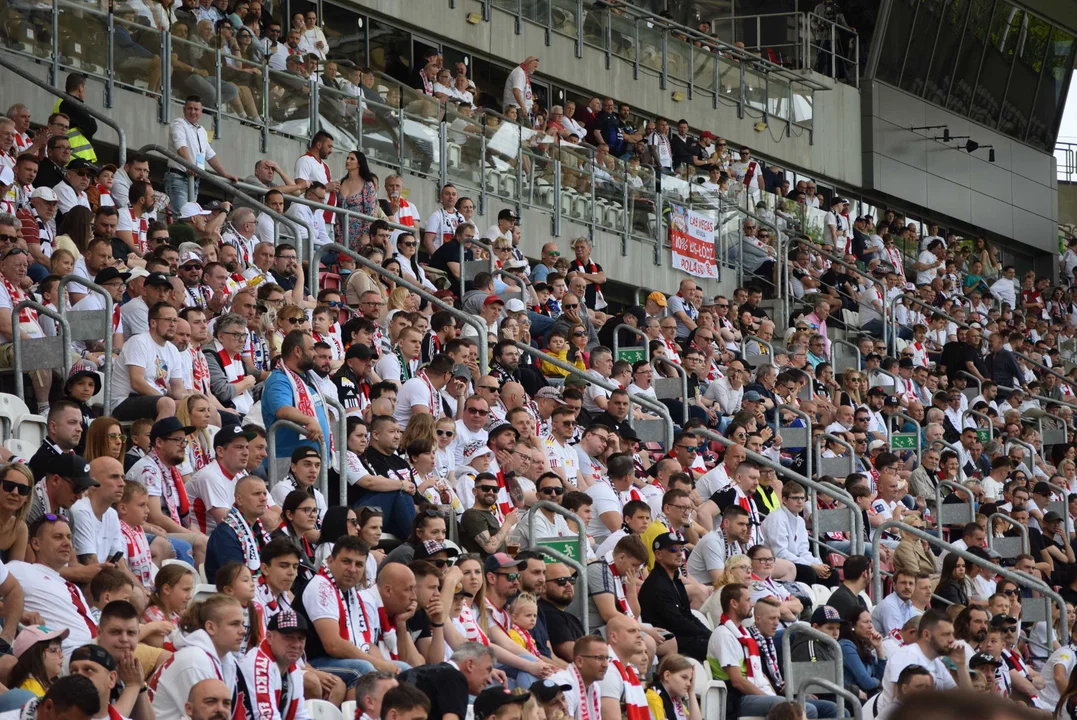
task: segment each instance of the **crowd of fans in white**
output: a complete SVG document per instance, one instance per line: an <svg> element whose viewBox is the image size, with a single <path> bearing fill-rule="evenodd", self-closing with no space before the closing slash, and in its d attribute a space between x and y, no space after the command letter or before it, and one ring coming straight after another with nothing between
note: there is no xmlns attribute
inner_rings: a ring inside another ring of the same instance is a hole
<svg viewBox="0 0 1077 720"><path fill-rule="evenodd" d="M335 138L321 131L295 162L259 161L247 183L265 188L264 205L296 222L299 233L243 201L198 203L199 182L181 162L152 179L148 158L129 152L122 167L97 164L83 76L72 73L54 113L39 124L17 103L0 125L0 365L13 366L13 335L32 341L59 333L44 309L104 312L111 297L112 340L72 342L71 372L30 372L33 409L45 416L46 435L29 458L4 450L0 474L1 718L177 720L308 719L312 698L355 710L356 720L441 718L703 720L696 684L713 678L724 683L726 716L802 717L786 696L781 636L790 631L793 663L834 661L871 717L921 717L960 700L987 716L1077 718L1077 647L1066 642L1058 608L1051 623L1022 621L1021 608L1041 592L995 574L996 563L1058 589L1071 619L1077 598L1074 523L1077 510L1077 447L1071 435L1077 378L1064 362L1077 331L1077 239L1059 260L1059 284L1030 272L1019 279L984 239L942 234L893 213L851 219L846 201L832 198L822 242L791 243L787 276L775 277L777 239L746 218L739 246L749 282L730 296L708 297L692 278L618 311L602 292L610 278L585 238L543 244L538 258L524 256L519 217L510 209L482 228L473 201L446 184L434 209L410 204L404 176L375 177L361 152L349 152L340 179L329 168ZM747 149L734 161L714 136L658 121L647 140L633 131L626 112L596 98L579 114L553 108L554 135L673 173L683 165L817 207L822 196L758 165ZM826 458L847 458L853 473L810 478L854 499L864 530L810 534L813 511L841 504L797 481L812 449L783 444L782 430L802 426L806 416ZM190 96L166 143L187 163L239 181L220 161L201 122L202 100ZM937 528L936 488L945 481L945 503L971 503L975 521L943 531L959 551L943 552L903 528ZM466 68L454 77L433 53L416 77L430 96L470 104ZM530 57L508 76L503 104L533 116ZM316 297L307 291L304 247L343 243L364 260L327 252ZM657 418L662 405L677 424L672 445L641 440L633 426ZM479 237L503 274L478 273L461 296L461 258L482 259ZM1002 559L987 539L1012 535L1027 528L1027 552ZM613 348L639 345L622 323L644 332L651 361L615 358ZM569 563L548 563L536 548L553 542L585 567L586 585ZM837 716L836 696L816 693L804 705L808 718ZM654 381L687 374L687 396L659 397ZM795 297L792 317L774 317L765 299L776 291ZM371 219L345 218L294 201L300 199L359 210ZM870 601L873 546L885 577L885 594ZM839 338L857 345L858 355L835 373ZM790 627L800 619L835 640L825 644ZM380 270L409 280L442 300L433 304ZM890 442L893 434L919 438L919 454ZM479 332L487 335L489 366L479 366ZM112 367L108 408L101 397L105 365ZM1041 432L1056 423L1063 439L1045 445ZM989 705L961 689L1008 700ZM462 324L445 302L478 322Z"/></svg>

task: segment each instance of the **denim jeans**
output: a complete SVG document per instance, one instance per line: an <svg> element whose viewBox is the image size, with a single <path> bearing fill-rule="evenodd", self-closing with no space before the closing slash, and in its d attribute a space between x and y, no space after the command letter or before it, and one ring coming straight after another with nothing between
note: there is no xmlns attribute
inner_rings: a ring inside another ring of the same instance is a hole
<svg viewBox="0 0 1077 720"><path fill-rule="evenodd" d="M740 703L740 717L751 716L765 717L771 708L786 701L785 696L769 695L742 695ZM805 711L808 718L812 720L819 718L836 718L837 708L835 704L827 701L815 700L808 700L805 706Z"/></svg>
<svg viewBox="0 0 1077 720"><path fill-rule="evenodd" d="M164 183L165 187L165 191L170 200L172 211L178 215L182 205L188 202L197 202L200 182L198 178L194 178L194 192L193 196L189 196L188 189L188 178L184 175L178 174L170 170L165 173Z"/></svg>
<svg viewBox="0 0 1077 720"><path fill-rule="evenodd" d="M399 539L404 539L411 533L411 529L416 513L415 503L411 497L398 490L397 491L375 492L365 491L355 503L356 509L363 506L376 507L381 509L383 517L383 530Z"/></svg>
<svg viewBox="0 0 1077 720"><path fill-rule="evenodd" d="M515 682L515 686L527 690L535 683L540 679L525 671L498 663L497 667L505 672L508 677ZM539 659L529 654L523 654L518 657L535 662Z"/></svg>
<svg viewBox="0 0 1077 720"><path fill-rule="evenodd" d="M7 712L20 709L30 700L37 696L30 691L24 689L14 688L0 694L0 712Z"/></svg>
<svg viewBox="0 0 1077 720"><path fill-rule="evenodd" d="M365 660L338 658L323 656L308 661L311 666L317 669L331 674L341 679L350 688L354 686L360 676L375 670L373 664Z"/></svg>

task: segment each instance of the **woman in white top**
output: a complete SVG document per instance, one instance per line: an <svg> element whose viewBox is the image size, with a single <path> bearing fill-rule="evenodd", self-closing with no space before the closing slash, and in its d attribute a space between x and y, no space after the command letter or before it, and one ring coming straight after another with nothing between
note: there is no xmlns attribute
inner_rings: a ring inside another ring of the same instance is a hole
<svg viewBox="0 0 1077 720"><path fill-rule="evenodd" d="M218 429L210 425L212 408L207 397L197 392L185 397L177 409L176 416L185 426L194 427L193 431L188 437L185 460L179 467L185 483L197 472L213 461L215 457L212 439Z"/></svg>
<svg viewBox="0 0 1077 720"><path fill-rule="evenodd" d="M343 506L336 506L328 509L323 520L318 546L315 551L315 567L320 569L332 552L334 545L342 536L358 536L358 517L353 509Z"/></svg>
<svg viewBox="0 0 1077 720"><path fill-rule="evenodd" d="M427 277L422 267L417 261L416 257L418 242L415 236L409 232L402 232L397 238L397 254L395 258L399 263L402 276L415 281L432 291L438 290Z"/></svg>

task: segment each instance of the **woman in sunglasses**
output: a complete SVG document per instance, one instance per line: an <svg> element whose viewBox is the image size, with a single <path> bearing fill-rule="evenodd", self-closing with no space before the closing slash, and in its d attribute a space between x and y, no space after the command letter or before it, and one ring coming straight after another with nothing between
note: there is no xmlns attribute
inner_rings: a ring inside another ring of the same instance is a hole
<svg viewBox="0 0 1077 720"><path fill-rule="evenodd" d="M24 560L28 539L28 529L25 519L31 508L30 493L34 478L25 464L11 463L0 468L0 559L5 563Z"/></svg>

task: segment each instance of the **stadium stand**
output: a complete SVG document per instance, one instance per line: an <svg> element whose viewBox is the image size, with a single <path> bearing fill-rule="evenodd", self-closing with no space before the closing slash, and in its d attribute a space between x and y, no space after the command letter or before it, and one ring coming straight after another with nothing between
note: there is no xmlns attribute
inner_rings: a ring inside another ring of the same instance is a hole
<svg viewBox="0 0 1077 720"><path fill-rule="evenodd" d="M952 63L1005 64L1012 78L1000 91L984 73L945 82L932 63L918 69L892 43L943 12L926 1L889 5L883 19L855 0L744 16L655 0L450 0L447 27L413 34L415 3L348 4L211 0L54 1L0 5L0 332L0 714L21 719L497 720L730 720L901 716L934 692L947 709L974 690L998 697L995 713L1076 718L1077 503L1077 236L1060 223L1058 253L946 211L890 192L814 142L842 137L836 110L887 83L949 110L963 102L971 157L982 126L1034 153L1051 146L1074 57L1066 27L1000 0L960 12L979 54L959 45ZM517 44L471 54L443 46L458 23L545 40ZM1072 149L1064 148L1063 182L1072 181ZM975 34L995 17L997 40ZM661 88L661 110L642 88Z"/></svg>

